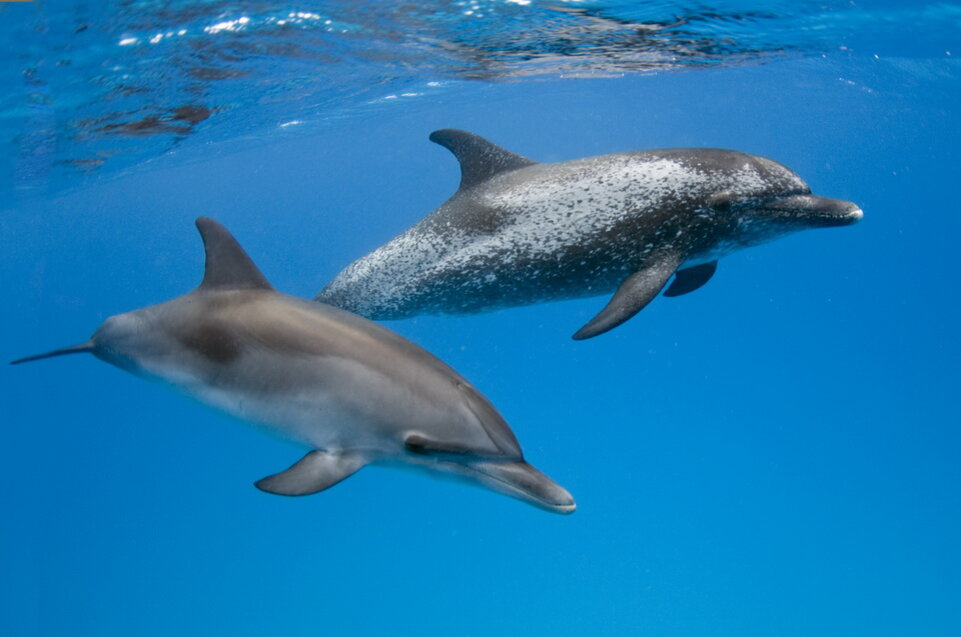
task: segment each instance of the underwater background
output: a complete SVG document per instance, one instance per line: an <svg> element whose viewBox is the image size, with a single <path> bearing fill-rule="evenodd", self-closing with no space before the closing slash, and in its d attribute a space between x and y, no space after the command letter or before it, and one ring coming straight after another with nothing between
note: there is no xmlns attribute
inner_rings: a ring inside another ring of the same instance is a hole
<svg viewBox="0 0 961 637"><path fill-rule="evenodd" d="M626 325L588 342L569 337L607 302L605 297L541 305L469 317L425 317L384 323L454 366L496 405L516 433L529 460L573 493L579 511L563 518L486 491L396 470L369 468L325 493L296 499L266 495L250 484L297 461L304 451L88 357L77 356L0 370L0 635L470 635L961 635L961 436L958 253L961 149L961 2L658 2L495 0L404 2L73 1L0 3L0 230L1 352L8 360L82 341L108 316L185 294L200 281L204 254L192 220L206 214L226 223L278 290L310 298L343 267L420 219L453 193L460 178L455 158L426 139L435 128L464 128L540 162L657 147L713 146L764 155L792 167L819 195L857 202L865 219L854 227L804 232L724 258L709 285L680 299L659 298Z"/></svg>

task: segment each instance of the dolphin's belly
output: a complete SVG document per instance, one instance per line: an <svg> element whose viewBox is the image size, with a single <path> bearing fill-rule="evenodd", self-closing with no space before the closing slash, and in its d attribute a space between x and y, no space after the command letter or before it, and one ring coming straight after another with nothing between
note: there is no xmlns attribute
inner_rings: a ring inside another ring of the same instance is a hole
<svg viewBox="0 0 961 637"><path fill-rule="evenodd" d="M315 448L329 450L363 450L372 456L389 457L405 453L404 440L412 433L436 437L432 432L441 431L444 442L470 449L483 449L492 443L471 408L450 384L432 382L426 370L410 369L410 377L395 377L357 361L335 356L304 356L255 348L227 366L200 367L190 374L170 373L163 369L154 369L149 374L174 386L201 402L277 435Z"/></svg>
<svg viewBox="0 0 961 637"><path fill-rule="evenodd" d="M243 392L207 388L192 394L201 401L284 439L292 440L313 448L335 451L347 449L358 450L367 450L373 455L392 455L400 452L394 435L388 430L380 429L362 418L360 414L338 403L336 397L320 395L306 396L289 396L282 400L252 397Z"/></svg>
<svg viewBox="0 0 961 637"><path fill-rule="evenodd" d="M745 247L733 241L721 241L707 249L691 254L682 264L678 269L683 269L716 261Z"/></svg>
<svg viewBox="0 0 961 637"><path fill-rule="evenodd" d="M607 294L615 289L633 270L623 262L607 260L578 260L558 269L553 259L532 258L522 263L514 263L510 266L492 270L479 263L465 263L459 267L435 272L430 286L424 286L410 297L418 311L435 314L461 314L496 310L508 307ZM624 260L631 264L643 261L643 256Z"/></svg>
<svg viewBox="0 0 961 637"><path fill-rule="evenodd" d="M528 227L506 228L495 237L481 236L439 258L432 258L414 273L399 265L416 259L410 255L410 243L405 241L403 246L388 244L364 259L355 276L339 277L317 299L374 319L397 319L422 313L437 314L467 314L536 303L611 294L626 277L644 266L653 253L670 247L670 241L677 238L677 224L650 212L650 224L644 218L645 212L637 212L633 230L615 236L598 228L580 233L559 223L557 233L568 238L563 242L536 238Z"/></svg>
<svg viewBox="0 0 961 637"><path fill-rule="evenodd" d="M418 244L406 240L385 245L344 271L316 299L374 319L395 319L423 313L442 314L472 313L541 302L610 294L624 278L644 265L648 257L665 245L656 228L648 232L641 229L614 238L602 232L581 233L560 224L556 231L569 239L564 242L537 239L529 227L505 228L494 237L479 236L440 256L428 235ZM415 251L422 247L431 257L422 259ZM637 225L647 225L637 219Z"/></svg>

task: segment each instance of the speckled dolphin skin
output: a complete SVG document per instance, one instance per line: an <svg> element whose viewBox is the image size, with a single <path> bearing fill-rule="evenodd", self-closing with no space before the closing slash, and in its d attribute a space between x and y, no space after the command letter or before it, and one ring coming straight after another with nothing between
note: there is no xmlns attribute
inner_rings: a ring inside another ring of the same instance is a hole
<svg viewBox="0 0 961 637"><path fill-rule="evenodd" d="M770 159L732 150L684 148L617 153L556 163L539 163L515 154L469 132L448 129L434 132L429 139L449 149L461 163L462 177L459 190L438 209L400 235L345 268L315 299L378 320L399 319L421 314L470 314L529 304L615 293L605 308L574 335L575 339L587 339L616 327L644 308L674 276L664 296L676 296L696 290L710 279L721 256L803 229L850 225L861 219L862 211L853 203L814 196L806 183L790 169Z"/></svg>
<svg viewBox="0 0 961 637"><path fill-rule="evenodd" d="M14 361L18 364L54 356L86 352L138 376L167 384L206 404L306 445L312 450L289 469L256 482L260 490L281 495L307 495L331 487L369 464L406 465L461 478L557 513L572 513L576 505L568 492L526 462L514 434L490 402L450 367L412 342L364 318L336 308L284 295L275 291L230 233L214 220L203 217L196 222L205 244L206 266L203 283L191 293L160 304L108 318L86 343Z"/></svg>

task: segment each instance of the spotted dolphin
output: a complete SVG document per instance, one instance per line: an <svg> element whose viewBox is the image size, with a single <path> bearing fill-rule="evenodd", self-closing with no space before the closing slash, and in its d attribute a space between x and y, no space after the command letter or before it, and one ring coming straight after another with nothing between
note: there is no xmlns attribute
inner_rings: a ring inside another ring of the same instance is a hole
<svg viewBox="0 0 961 637"><path fill-rule="evenodd" d="M173 386L196 399L239 418L259 424L312 449L289 469L258 481L255 486L269 493L294 496L319 492L343 480L368 464L405 465L456 476L557 513L571 513L576 506L568 492L526 462L516 437L490 402L448 365L414 343L366 319L340 309L288 296L275 291L233 236L215 220L200 217L196 223L205 245L206 263L203 281L196 290L164 303L108 318L86 343L18 360L14 364L60 355L87 352L130 373Z"/></svg>
<svg viewBox="0 0 961 637"><path fill-rule="evenodd" d="M815 196L799 176L779 162L737 151L705 148L680 148L617 153L556 163L540 163L515 154L469 132L448 129L434 132L429 139L449 149L461 163L460 188L441 207L401 234L343 269L315 299L378 320L404 318L420 314L471 314L520 305L614 293L605 308L572 336L576 339L592 338L625 322L652 301L673 276L664 296L677 296L697 290L714 275L719 257L802 229L850 225L861 219L863 213L854 203Z"/></svg>

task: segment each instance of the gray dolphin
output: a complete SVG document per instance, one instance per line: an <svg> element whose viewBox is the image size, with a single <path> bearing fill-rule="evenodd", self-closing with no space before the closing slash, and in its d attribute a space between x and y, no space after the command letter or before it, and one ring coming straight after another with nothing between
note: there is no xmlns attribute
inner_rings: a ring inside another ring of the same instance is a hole
<svg viewBox="0 0 961 637"><path fill-rule="evenodd" d="M280 495L307 495L327 489L369 464L403 464L454 475L557 513L572 513L576 505L568 492L525 462L515 435L490 402L450 367L424 349L373 322L340 309L288 296L275 291L229 232L213 219L199 218L196 223L205 244L206 264L202 285L190 293L161 304L108 318L86 343L18 360L14 364L60 355L87 352L135 375L169 384L200 401L245 420L259 424L314 449L289 469L256 482L257 488Z"/></svg>
<svg viewBox="0 0 961 637"><path fill-rule="evenodd" d="M814 196L805 182L789 168L769 159L732 150L687 148L626 152L555 163L540 163L512 153L476 135L460 130L439 130L429 138L452 152L460 162L462 175L459 190L438 209L395 238L345 268L315 299L375 319L398 319L420 314L469 314L534 303L615 293L605 308L573 336L583 340L615 328L645 307L674 276L664 296L678 296L698 289L712 277L720 257L801 229L850 225L861 219L862 211L853 203Z"/></svg>

